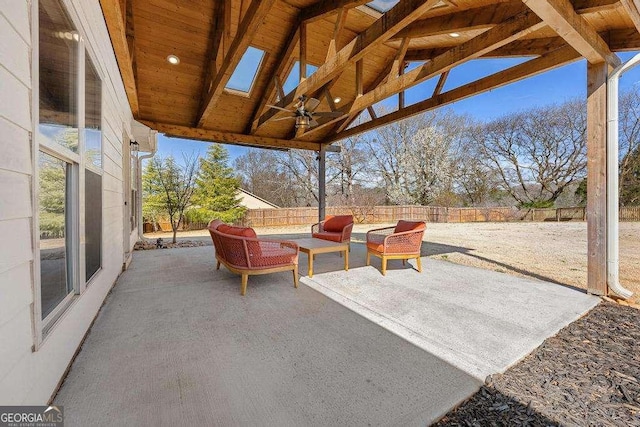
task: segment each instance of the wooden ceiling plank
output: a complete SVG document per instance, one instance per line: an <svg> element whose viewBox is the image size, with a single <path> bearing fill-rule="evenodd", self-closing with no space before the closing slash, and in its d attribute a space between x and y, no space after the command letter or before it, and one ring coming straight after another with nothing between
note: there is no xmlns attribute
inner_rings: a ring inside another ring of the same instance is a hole
<svg viewBox="0 0 640 427"><path fill-rule="evenodd" d="M470 9L441 16L423 19L414 22L396 34L392 39L401 39L406 37L415 38L469 31L470 30L489 28L502 22L507 18L523 10L522 1L518 0L513 2L502 3ZM580 0L575 2L575 11L579 14L586 14L614 9L618 7L618 0Z"/></svg>
<svg viewBox="0 0 640 427"><path fill-rule="evenodd" d="M523 0L526 6L532 10L548 25L560 36L564 39L587 59L591 63L595 63L606 62L614 67L621 63L620 59L611 51L606 43L583 17L579 16L575 11L571 3L567 0Z"/></svg>
<svg viewBox="0 0 640 427"><path fill-rule="evenodd" d="M299 96L311 94L320 89L323 85L339 76L346 68L361 59L368 53L374 50L407 25L417 19L440 0L403 0L395 6L343 48L337 54L324 64L311 76L292 91L282 100L278 103L278 107L289 108ZM258 122L258 127L275 116L278 110L272 109L263 113Z"/></svg>
<svg viewBox="0 0 640 427"><path fill-rule="evenodd" d="M566 46L538 58L532 59L526 62L483 78L409 106L401 110L380 117L355 127L346 130L332 137L328 142L333 142L365 132L421 113L442 106L530 77L577 60L581 57L572 47Z"/></svg>
<svg viewBox="0 0 640 427"><path fill-rule="evenodd" d="M395 94L425 81L462 63L479 57L491 51L507 44L537 30L545 25L533 12L526 10L468 41L461 44L434 58L420 67L416 68L405 74L378 87L355 100L349 112L353 113L362 110Z"/></svg>
<svg viewBox="0 0 640 427"><path fill-rule="evenodd" d="M366 4L369 0L324 0L309 6L301 11L300 16L302 22L312 22L324 18L329 15L337 12L338 9L345 8L352 8Z"/></svg>
<svg viewBox="0 0 640 427"><path fill-rule="evenodd" d="M138 119L139 113L139 103L137 87L132 60L132 56L129 50L126 32L125 21L119 0L100 0L103 15L108 28L112 46L119 66L121 76L125 87L125 91L134 117Z"/></svg>
<svg viewBox="0 0 640 427"><path fill-rule="evenodd" d="M155 130L169 136L207 141L265 148L296 149L301 149L319 151L320 147L319 143L300 141L294 141L290 140L233 133L170 124L145 120L141 120L142 123Z"/></svg>
<svg viewBox="0 0 640 427"><path fill-rule="evenodd" d="M201 109L197 125L201 128L213 112L213 109L223 91L225 86L249 45L253 36L256 32L265 16L270 10L276 0L253 0L246 13L226 55L223 63L213 82L211 89L208 93Z"/></svg>

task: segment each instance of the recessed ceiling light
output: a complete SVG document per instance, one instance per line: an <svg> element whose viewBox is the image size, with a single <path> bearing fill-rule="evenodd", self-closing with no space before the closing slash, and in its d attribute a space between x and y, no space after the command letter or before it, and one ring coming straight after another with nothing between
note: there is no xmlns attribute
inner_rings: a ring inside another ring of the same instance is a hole
<svg viewBox="0 0 640 427"><path fill-rule="evenodd" d="M167 61L172 64L175 65L179 64L180 63L180 59L175 55L172 54L167 56Z"/></svg>
<svg viewBox="0 0 640 427"><path fill-rule="evenodd" d="M336 104L341 102L342 99L340 97L336 97L335 99L334 97L334 103L336 103Z"/></svg>
<svg viewBox="0 0 640 427"><path fill-rule="evenodd" d="M460 37L460 34L458 33L453 32L455 33L449 33L449 36L453 38L457 38Z"/></svg>

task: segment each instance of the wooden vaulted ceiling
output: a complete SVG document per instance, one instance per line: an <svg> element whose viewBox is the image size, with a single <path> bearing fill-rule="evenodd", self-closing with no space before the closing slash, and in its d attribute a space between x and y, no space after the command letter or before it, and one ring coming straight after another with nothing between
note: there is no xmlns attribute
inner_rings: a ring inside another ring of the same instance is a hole
<svg viewBox="0 0 640 427"><path fill-rule="evenodd" d="M320 146L555 68L583 57L593 63L606 62L615 67L620 61L613 51L640 50L640 0L402 0L385 14L379 13L359 0L100 0L134 117L154 129L172 136L259 146L318 150ZM457 88L442 91L450 69L471 60L488 57L530 57L525 62ZM275 120L286 114L267 105L292 108L300 94L322 100L316 111L340 111L340 117L319 119L320 125L304 131L295 129L293 120ZM224 88L249 45L262 50L265 55L250 93L246 96ZM376 103L429 79L436 79L435 91L424 94L424 100L408 106L402 105L402 95L398 110L379 117L373 107ZM294 90L285 95L281 86L296 63L318 66L317 71L301 80ZM373 118L369 122L349 127L364 110ZM420 65L405 72L406 61L421 61ZM172 65L167 60L169 54L179 56L180 64ZM337 97L342 99L338 105L332 101Z"/></svg>

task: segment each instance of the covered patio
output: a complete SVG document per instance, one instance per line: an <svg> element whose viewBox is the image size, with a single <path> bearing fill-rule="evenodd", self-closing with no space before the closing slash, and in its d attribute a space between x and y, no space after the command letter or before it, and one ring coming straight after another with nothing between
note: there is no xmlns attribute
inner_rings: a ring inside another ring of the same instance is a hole
<svg viewBox="0 0 640 427"><path fill-rule="evenodd" d="M424 274L392 261L384 281L376 265L364 267L364 245L352 244L351 269L343 272L338 254L317 255L314 279L307 279L304 255L300 261L301 285L295 290L288 272L251 277L246 297L239 296L239 277L223 268L216 271L212 246L136 252L130 268L122 274L98 317L54 402L64 406L70 425L109 425L113 422L141 424L260 425L426 425L478 390L487 375L504 371L549 337L596 305L600 299L559 285L423 258Z"/></svg>

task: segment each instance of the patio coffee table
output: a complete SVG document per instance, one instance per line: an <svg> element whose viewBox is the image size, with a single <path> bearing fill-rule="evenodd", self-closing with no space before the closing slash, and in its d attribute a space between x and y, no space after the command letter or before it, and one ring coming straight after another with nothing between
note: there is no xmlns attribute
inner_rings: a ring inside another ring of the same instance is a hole
<svg viewBox="0 0 640 427"><path fill-rule="evenodd" d="M348 269L349 243L339 243L316 238L304 238L292 240L299 246L299 251L308 254L308 276L309 278L313 277L313 260L315 254L335 252L343 252L344 256L344 268L346 272Z"/></svg>

